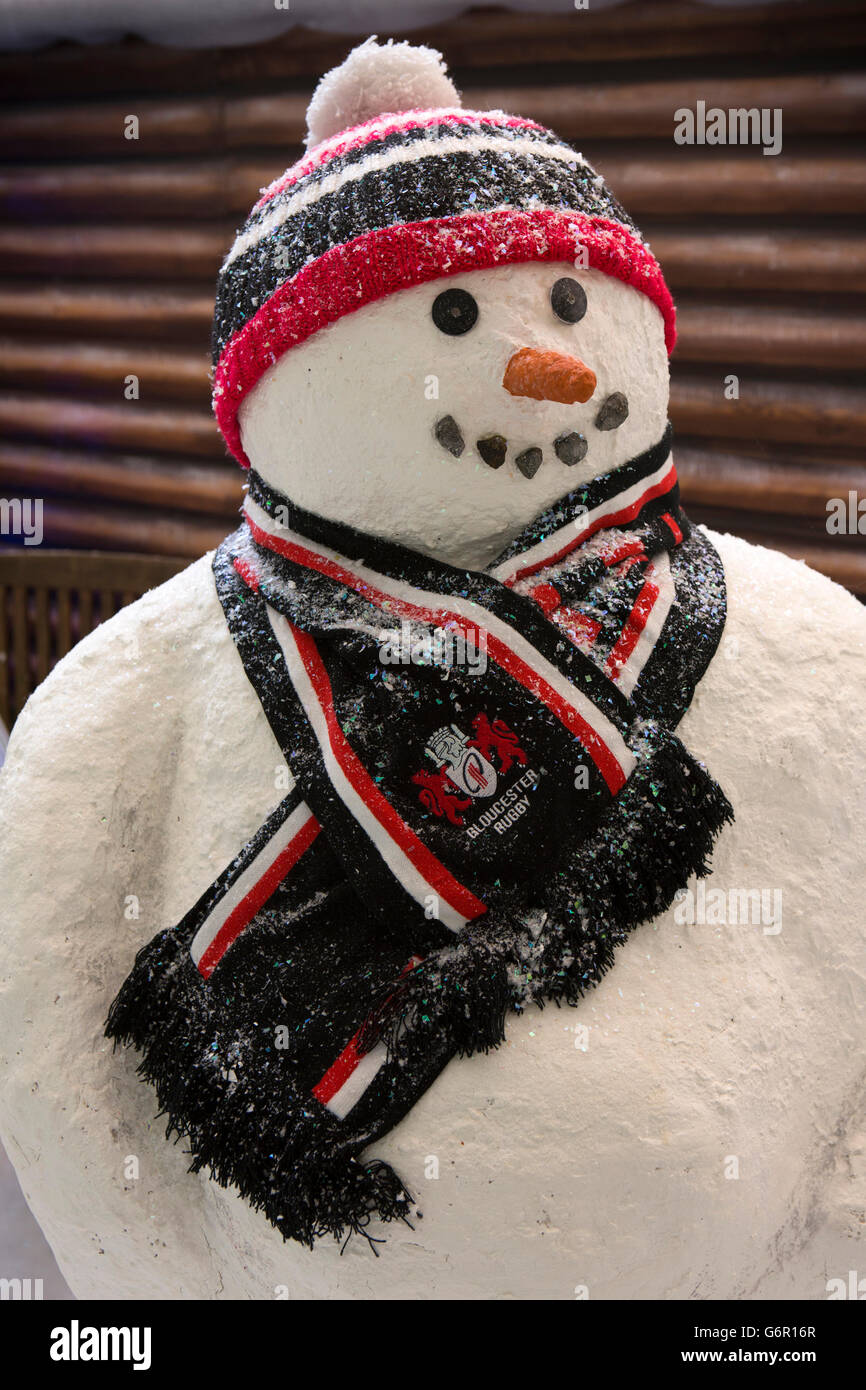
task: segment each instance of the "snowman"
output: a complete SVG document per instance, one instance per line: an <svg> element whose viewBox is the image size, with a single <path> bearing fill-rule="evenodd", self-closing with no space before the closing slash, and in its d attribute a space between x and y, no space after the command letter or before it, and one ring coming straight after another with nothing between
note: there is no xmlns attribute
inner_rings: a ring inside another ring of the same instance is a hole
<svg viewBox="0 0 866 1390"><path fill-rule="evenodd" d="M821 1298L856 1265L866 1179L859 1044L862 995L864 611L844 590L786 557L690 525L680 504L667 406L674 308L652 251L596 173L551 131L510 114L464 110L437 53L369 39L321 82L310 105L308 153L261 195L220 271L214 334L216 421L248 476L241 526L222 546L103 625L61 662L17 720L0 782L2 1134L24 1190L76 1295L100 1298ZM427 659L384 662L383 635L407 625Z"/></svg>

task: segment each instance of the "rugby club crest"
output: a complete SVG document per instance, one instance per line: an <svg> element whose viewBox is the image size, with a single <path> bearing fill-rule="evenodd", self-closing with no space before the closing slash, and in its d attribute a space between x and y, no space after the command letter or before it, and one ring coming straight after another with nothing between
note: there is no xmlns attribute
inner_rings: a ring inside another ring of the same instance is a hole
<svg viewBox="0 0 866 1390"><path fill-rule="evenodd" d="M452 824L463 825L462 811L470 807L474 799L492 797L496 792L500 777L509 771L514 762L524 766L528 760L516 734L499 718L490 719L485 713L479 713L472 721L473 735L468 735L456 724L441 727L431 735L424 752L436 766L436 773L423 770L412 776L412 782L419 787L419 799L426 808L438 817L445 816ZM493 758L499 763L498 769L494 764Z"/></svg>

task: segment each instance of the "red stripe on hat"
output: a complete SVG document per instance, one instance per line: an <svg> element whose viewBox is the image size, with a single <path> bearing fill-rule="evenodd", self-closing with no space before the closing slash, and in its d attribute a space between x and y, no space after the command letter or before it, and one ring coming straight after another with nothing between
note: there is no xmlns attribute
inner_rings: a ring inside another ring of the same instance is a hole
<svg viewBox="0 0 866 1390"><path fill-rule="evenodd" d="M241 441L237 410L261 377L283 353L343 316L398 290L472 270L517 263L574 261L578 246L585 249L588 266L615 277L647 295L663 315L667 351L672 352L676 337L674 304L658 264L648 248L623 224L604 218L563 210L541 209L522 211L505 209L395 225L377 229L332 248L282 283L225 345L215 369L213 403L217 422L230 451L245 468L250 466Z"/></svg>

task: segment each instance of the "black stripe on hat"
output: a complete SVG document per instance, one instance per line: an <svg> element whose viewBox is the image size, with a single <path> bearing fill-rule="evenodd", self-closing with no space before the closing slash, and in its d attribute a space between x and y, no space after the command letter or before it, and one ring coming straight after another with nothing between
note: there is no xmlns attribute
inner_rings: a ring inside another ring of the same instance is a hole
<svg viewBox="0 0 866 1390"><path fill-rule="evenodd" d="M332 193L323 193L313 205L301 209L226 266L218 280L213 341L215 363L229 338L251 318L279 286L329 250L370 231L401 224L507 208L527 210L541 206L599 216L631 226L624 211L592 169L575 155L574 166L545 155L541 145L537 156L516 155L508 151L472 151L432 155L379 172L374 169Z"/></svg>

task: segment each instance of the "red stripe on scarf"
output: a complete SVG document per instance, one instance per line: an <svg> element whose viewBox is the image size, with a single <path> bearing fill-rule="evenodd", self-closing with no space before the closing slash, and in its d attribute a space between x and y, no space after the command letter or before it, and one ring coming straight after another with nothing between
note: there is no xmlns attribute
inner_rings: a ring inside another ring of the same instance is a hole
<svg viewBox="0 0 866 1390"><path fill-rule="evenodd" d="M557 563L600 529L612 527L634 520L646 503L672 490L678 480L675 466L671 464L670 468L663 478L634 501L618 511L606 513L598 517L583 530L578 533L559 550L539 561L520 569L505 582L510 588L519 580Z"/></svg>
<svg viewBox="0 0 866 1390"><path fill-rule="evenodd" d="M635 647L657 600L660 592L656 584L648 580L641 589L620 636L610 653L605 664L606 673L615 679L627 661Z"/></svg>
<svg viewBox="0 0 866 1390"><path fill-rule="evenodd" d="M312 816L293 838L261 878L232 912L201 956L197 967L203 977L208 978L227 950L273 893L317 837L321 829L319 822Z"/></svg>
<svg viewBox="0 0 866 1390"><path fill-rule="evenodd" d="M475 634L481 630L486 632L488 654L498 665L547 706L563 725L583 746L595 764L614 796L626 782L626 774L601 736L558 694L554 688L495 635L469 623L449 609L431 609L383 592L339 564L307 548L266 532L247 513L247 521L255 540L296 563L320 572L354 590L390 614L418 618L428 624L452 627L474 644Z"/></svg>
<svg viewBox="0 0 866 1390"><path fill-rule="evenodd" d="M360 1050L359 1041L365 1025L361 1026L313 1090L312 1094L323 1104L327 1105L334 1096L341 1090L360 1062L370 1049ZM422 957L412 956L401 973L401 978L422 963ZM385 1001L386 1005L394 995L390 995Z"/></svg>
<svg viewBox="0 0 866 1390"><path fill-rule="evenodd" d="M455 879L441 862L423 843L402 819L369 775L345 736L336 714L331 683L314 641L309 635L289 623L299 653L326 721L330 745L343 773L385 831L428 883L456 912L469 921L486 912L486 905Z"/></svg>

